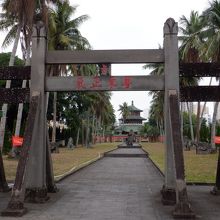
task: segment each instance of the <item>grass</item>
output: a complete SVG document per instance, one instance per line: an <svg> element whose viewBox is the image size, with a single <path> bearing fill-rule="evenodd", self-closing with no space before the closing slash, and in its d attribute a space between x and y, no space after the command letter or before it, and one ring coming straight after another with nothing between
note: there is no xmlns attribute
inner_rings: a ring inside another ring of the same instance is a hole
<svg viewBox="0 0 220 220"><path fill-rule="evenodd" d="M213 183L215 182L218 154L196 155L195 149L190 151L184 151L184 156L185 170L186 178L187 182L196 182L209 183ZM165 149L163 144L161 143L142 143L143 147L150 155L150 157L161 170L163 173L164 171L164 166L165 162L164 161Z"/></svg>
<svg viewBox="0 0 220 220"><path fill-rule="evenodd" d="M72 168L76 166L78 166L85 162L89 161L96 158L101 154L108 151L113 149L117 147L117 143L101 143L103 144L98 144L93 146L92 148L78 147L72 150L70 150L66 148L60 148L60 153L53 153L52 156L53 163L54 173L55 176L60 175L68 171ZM15 178L16 170L17 168L18 160L13 159L9 159L7 156L3 156L4 165L6 176L7 181L12 182Z"/></svg>
<svg viewBox="0 0 220 220"><path fill-rule="evenodd" d="M117 146L117 143L105 143L101 144L98 144L91 148L78 147L73 150L69 150L66 148L60 148L60 154L53 153L52 156L54 172L54 176L60 175L68 171L75 166L79 166L83 163L93 159L99 156L100 154L113 149ZM217 162L217 154L200 155L196 155L195 150L189 151L184 151L184 155L186 179L189 182L199 182L214 183L215 181L216 170ZM165 151L163 143L142 143L143 148L150 154L150 157L161 170L164 173L164 159ZM4 164L6 175L7 181L13 181L15 177L17 165L18 161L13 159L8 159L7 156L3 156Z"/></svg>

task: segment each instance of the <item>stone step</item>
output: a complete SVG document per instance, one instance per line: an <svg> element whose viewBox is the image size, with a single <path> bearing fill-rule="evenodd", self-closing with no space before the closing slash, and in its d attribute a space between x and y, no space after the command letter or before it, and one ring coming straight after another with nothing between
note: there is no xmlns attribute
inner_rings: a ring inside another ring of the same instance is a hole
<svg viewBox="0 0 220 220"><path fill-rule="evenodd" d="M141 145L137 143L136 143L131 146L129 146L125 143L121 143L123 144L120 144L119 143L118 148L141 148Z"/></svg>
<svg viewBox="0 0 220 220"><path fill-rule="evenodd" d="M144 154L137 153L139 154L131 154L127 153L129 154L123 153L118 153L120 154L113 153L115 154L104 154L104 157L114 157L121 158L119 157L124 158L124 157L131 158L147 158L148 157L147 154L142 153Z"/></svg>
<svg viewBox="0 0 220 220"><path fill-rule="evenodd" d="M137 146L132 146L132 147L125 145L118 145L118 148L129 148L127 149L134 148L141 148L141 145Z"/></svg>

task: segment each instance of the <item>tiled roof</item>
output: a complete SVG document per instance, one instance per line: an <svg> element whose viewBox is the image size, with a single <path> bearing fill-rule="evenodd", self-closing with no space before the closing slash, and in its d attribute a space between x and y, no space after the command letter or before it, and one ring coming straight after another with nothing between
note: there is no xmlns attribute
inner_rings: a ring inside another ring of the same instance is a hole
<svg viewBox="0 0 220 220"><path fill-rule="evenodd" d="M129 107L128 105L129 111L136 111L141 112L143 111L139 109L133 105L130 105Z"/></svg>
<svg viewBox="0 0 220 220"><path fill-rule="evenodd" d="M138 115L128 115L125 120L137 119L140 120L146 120L146 119Z"/></svg>
<svg viewBox="0 0 220 220"><path fill-rule="evenodd" d="M140 130L143 126L142 124L137 124L133 125L129 124L130 125L122 125L116 128L115 130L117 131L118 130L128 132L132 130L135 132L139 132Z"/></svg>

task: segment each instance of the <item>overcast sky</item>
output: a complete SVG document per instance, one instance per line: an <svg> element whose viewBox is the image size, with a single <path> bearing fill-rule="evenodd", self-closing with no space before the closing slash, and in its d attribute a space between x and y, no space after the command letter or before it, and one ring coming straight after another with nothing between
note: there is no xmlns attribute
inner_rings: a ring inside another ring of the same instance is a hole
<svg viewBox="0 0 220 220"><path fill-rule="evenodd" d="M174 0L159 0L155 1L143 0L92 0L71 0L70 2L78 6L77 15L87 14L91 18L83 24L80 29L82 34L89 40L94 50L95 49L157 49L159 45L163 45L163 25L167 18L172 17L178 22L180 17L184 14L187 18L192 10L201 12L208 7L208 0L186 0L182 1ZM133 99L135 106L146 111L149 109L151 99L148 94L149 93L145 92L113 92L112 101L117 117L118 117L118 106L124 102L128 102L129 105ZM112 70L112 75L140 75L147 74L148 71L142 69L142 65L113 65Z"/></svg>
<svg viewBox="0 0 220 220"><path fill-rule="evenodd" d="M157 49L159 44L162 45L163 39L163 25L167 18L172 17L178 22L180 17L184 15L189 18L190 11L193 10L201 12L208 7L208 0L186 0L182 1L174 0L159 0L155 1L145 0L76 0L70 0L71 5L78 5L77 13L76 16L86 14L90 16L90 19L83 24L80 28L82 35L88 39L94 49ZM118 117L118 106L124 102L128 102L129 105L133 99L135 106L141 109L149 109L150 102L150 98L147 92L143 92L113 92L112 101L117 117ZM142 65L128 65L112 65L112 75L140 75L147 74L148 71L142 69ZM2 41L1 36L0 38L0 44Z"/></svg>

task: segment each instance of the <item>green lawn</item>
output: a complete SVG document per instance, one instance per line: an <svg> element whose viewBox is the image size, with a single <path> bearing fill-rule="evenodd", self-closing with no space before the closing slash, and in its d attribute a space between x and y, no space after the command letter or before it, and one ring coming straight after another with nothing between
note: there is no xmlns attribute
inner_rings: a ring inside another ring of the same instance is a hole
<svg viewBox="0 0 220 220"><path fill-rule="evenodd" d="M70 170L71 168L79 166L82 164L99 156L100 154L115 148L118 143L105 143L101 144L97 144L92 148L88 148L78 147L73 150L69 150L66 148L60 148L60 154L53 153L52 156L54 171L55 176L60 175ZM217 154L201 155L197 155L193 149L192 151L184 151L185 168L186 172L186 178L188 182L200 182L215 183L215 175L217 163ZM164 170L164 148L163 144L159 143L142 143L143 148L150 154L150 158L154 161L163 172ZM13 181L15 177L16 170L17 164L17 160L8 159L6 155L3 157L6 174L7 181Z"/></svg>
<svg viewBox="0 0 220 220"><path fill-rule="evenodd" d="M215 179L217 163L218 154L198 155L196 155L195 150L190 150L192 151L184 151L185 173L187 182L199 182L214 183ZM162 143L142 143L143 148L150 154L150 157L161 170L163 173L164 171L164 155L165 151L164 146Z"/></svg>
<svg viewBox="0 0 220 220"><path fill-rule="evenodd" d="M70 150L66 148L60 148L60 153L53 153L52 156L53 163L54 173L55 176L60 175L68 171L74 167L77 167L86 162L96 158L101 154L108 151L113 149L116 148L116 147L118 143L101 143L103 144L98 144L93 146L92 148L78 147L72 150ZM18 160L12 159L8 159L8 157L7 156L3 156L3 160L6 174L6 177L7 181L13 181L15 177L17 166Z"/></svg>

